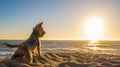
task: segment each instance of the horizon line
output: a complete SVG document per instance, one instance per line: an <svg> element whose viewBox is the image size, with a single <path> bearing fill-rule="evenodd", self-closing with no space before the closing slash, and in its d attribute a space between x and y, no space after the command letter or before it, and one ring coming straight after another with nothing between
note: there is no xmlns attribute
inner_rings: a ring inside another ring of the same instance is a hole
<svg viewBox="0 0 120 67"><path fill-rule="evenodd" d="M42 40L67 40L65 41L70 40L76 40L77 41L81 40L92 41L89 39L41 39ZM120 40L116 39L102 39L104 40L100 39L102 40L95 40L98 41L120 41ZM1 40L27 40L25 39L0 39ZM39 40L40 40L40 39L39 39Z"/></svg>

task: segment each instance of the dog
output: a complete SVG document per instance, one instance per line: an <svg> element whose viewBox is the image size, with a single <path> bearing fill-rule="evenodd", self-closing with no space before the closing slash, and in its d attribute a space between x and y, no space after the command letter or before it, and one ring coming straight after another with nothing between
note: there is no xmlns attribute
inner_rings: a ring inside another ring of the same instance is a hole
<svg viewBox="0 0 120 67"><path fill-rule="evenodd" d="M43 22L40 22L40 23L36 25L33 29L33 31L29 38L20 44L19 45L17 48L17 49L13 55L12 55L11 59L15 59L19 57L25 57L26 59L26 63L31 64L33 63L33 58L34 50L37 49L38 55L41 56L41 44L39 42L39 38L43 37L45 33L45 32L42 26Z"/></svg>

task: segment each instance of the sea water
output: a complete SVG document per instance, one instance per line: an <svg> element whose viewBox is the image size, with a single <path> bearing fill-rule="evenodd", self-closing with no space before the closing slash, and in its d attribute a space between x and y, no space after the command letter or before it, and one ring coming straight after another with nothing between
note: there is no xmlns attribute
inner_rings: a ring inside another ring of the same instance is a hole
<svg viewBox="0 0 120 67"><path fill-rule="evenodd" d="M42 47L41 45L42 51L43 53L48 52L65 52L72 53L76 52L87 53L94 53L105 54L109 54L120 55L120 41L108 41L102 40L104 41L100 40L102 41L98 41L82 40L42 40L41 43ZM25 40L0 40L0 57L3 57L10 56L14 53L17 48L10 48L2 44L4 43L8 43L13 45L16 44L18 45L24 41Z"/></svg>

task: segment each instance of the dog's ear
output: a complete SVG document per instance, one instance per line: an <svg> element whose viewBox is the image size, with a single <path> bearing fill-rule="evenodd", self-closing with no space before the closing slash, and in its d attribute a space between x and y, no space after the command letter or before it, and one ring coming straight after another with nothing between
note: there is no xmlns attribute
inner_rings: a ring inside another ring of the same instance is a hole
<svg viewBox="0 0 120 67"><path fill-rule="evenodd" d="M41 26L43 23L43 21L41 21L40 24Z"/></svg>
<svg viewBox="0 0 120 67"><path fill-rule="evenodd" d="M42 26L43 22L42 21L38 23L37 26L40 27Z"/></svg>

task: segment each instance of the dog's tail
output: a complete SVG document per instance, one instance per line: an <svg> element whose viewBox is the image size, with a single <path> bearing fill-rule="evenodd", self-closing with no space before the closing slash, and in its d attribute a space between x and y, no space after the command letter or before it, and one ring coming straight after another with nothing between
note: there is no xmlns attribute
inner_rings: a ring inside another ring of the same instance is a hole
<svg viewBox="0 0 120 67"><path fill-rule="evenodd" d="M15 44L14 45L12 44L4 43L1 45L4 45L8 47L13 48L20 46Z"/></svg>

